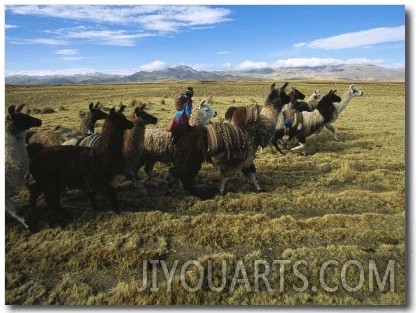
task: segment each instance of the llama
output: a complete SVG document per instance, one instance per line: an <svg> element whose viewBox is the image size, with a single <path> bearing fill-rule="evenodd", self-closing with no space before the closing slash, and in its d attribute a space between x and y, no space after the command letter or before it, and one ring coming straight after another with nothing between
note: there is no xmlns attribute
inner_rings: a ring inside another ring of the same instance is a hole
<svg viewBox="0 0 420 313"><path fill-rule="evenodd" d="M333 136L336 141L340 141L336 134L336 131L332 124L332 123L336 121L340 113L346 108L349 103L354 97L358 97L363 96L363 91L360 90L353 85L355 84L351 84L350 86L345 92L341 98L344 99L339 102L340 103L336 103L333 105L337 108L336 109L335 113L331 121L325 124L325 127L333 133Z"/></svg>
<svg viewBox="0 0 420 313"><path fill-rule="evenodd" d="M296 101L293 103L291 102L290 108L297 111L301 112L306 111L312 111L315 109L319 102L322 97L322 96L319 91L319 89L309 96L309 97L307 101Z"/></svg>
<svg viewBox="0 0 420 313"><path fill-rule="evenodd" d="M94 129L95 125L98 120L104 120L108 115L99 108L99 102L97 102L94 106L92 102L89 105L89 110L82 119L81 122L80 128L78 133L72 129L55 127L57 128L51 131L35 132L28 136L27 141L28 144L33 143L39 143L45 146L49 146L60 145L65 142L77 136L86 136L94 133Z"/></svg>
<svg viewBox="0 0 420 313"><path fill-rule="evenodd" d="M334 105L334 102L340 102L341 98L336 95L336 90L330 90L330 92L321 99L316 109L310 112L306 111L301 112L289 109L283 110L277 121L276 128L272 141L273 145L276 146L279 139L283 146L287 146L281 140L285 134L290 137L288 138L296 137L300 145L291 149L293 151L303 149L306 144L306 138L317 132L327 123L333 119L337 109Z"/></svg>
<svg viewBox="0 0 420 313"><path fill-rule="evenodd" d="M97 210L96 194L100 193L106 196L110 202L113 210L119 214L116 193L111 183L115 175L121 173L124 167L124 161L122 153L124 131L134 127L133 122L129 121L122 113L112 108L104 123L101 136L96 147L66 146L53 146L45 147L38 143L34 143L27 146L30 162L30 172L34 179L34 183L29 186L30 194L30 204L32 209L29 221L31 228L35 228L39 220L41 213L40 207L36 206L37 199L43 193L48 209L53 209L60 213L64 213L61 203L61 195L64 187L81 190L88 196L93 209Z"/></svg>
<svg viewBox="0 0 420 313"><path fill-rule="evenodd" d="M124 140L122 152L124 159L125 168L122 174L133 183L136 189L146 196L147 192L143 185L140 181L137 173L141 159L142 154L144 150L144 144L145 126L149 124L157 124L157 118L144 111L145 104L141 107L136 107L129 119L134 123L134 127L131 129L127 129L124 134ZM63 143L63 145L72 145L90 147L96 147L101 137L101 134L96 133L89 136L81 137L77 137ZM124 110L126 106L122 105L119 110L120 114Z"/></svg>
<svg viewBox="0 0 420 313"><path fill-rule="evenodd" d="M81 122L79 134L82 136L90 135L94 133L95 131L95 125L98 120L102 120L106 119L107 115L107 114L100 109L100 102L98 101L94 106L93 103L89 103L89 108L88 112L84 115Z"/></svg>
<svg viewBox="0 0 420 313"><path fill-rule="evenodd" d="M32 127L38 127L42 125L42 121L40 119L33 117L21 112L21 111L25 104L22 104L17 107L14 105L9 106L7 115L5 121L5 196L5 208L8 213L27 228L28 228L24 217L20 216L19 212L22 208L17 203L10 198L20 190L25 184L25 175L27 174L29 167L29 158L27 153L25 140L26 138L26 131Z"/></svg>
<svg viewBox="0 0 420 313"><path fill-rule="evenodd" d="M219 168L222 178L219 186L219 192L223 195L226 191L226 185L229 179L240 170L252 182L257 191L262 191L256 176L256 169L253 162L258 145L265 147L270 141L275 128L275 122L285 101L289 99L284 90L287 85L287 82L279 90L275 90L274 83L271 87L271 91L264 104L261 109L258 120L251 124L256 127L247 127L247 125L240 127L232 123L215 123L204 126L200 125L192 126L184 124L176 127L172 133L175 147L174 165L170 170L171 175L181 181L187 190L194 192L193 181L201 168L202 163L205 161L211 162L215 167Z"/></svg>
<svg viewBox="0 0 420 313"><path fill-rule="evenodd" d="M139 166L140 169L144 165L144 171L147 175L150 184L156 187L159 185L154 177L153 168L156 162L160 162L166 164L172 163L173 159L174 149L172 138L172 134L165 129L159 129L156 128L152 129L146 129L144 143L144 149ZM204 125L208 124L211 118L217 116L217 112L211 107L204 98L194 110L193 110L189 120L189 125L193 126L196 125Z"/></svg>
<svg viewBox="0 0 420 313"><path fill-rule="evenodd" d="M304 107L304 102L298 100L304 100L306 96L295 87L291 86L291 90L288 94L290 98L290 101L289 106L293 109L297 110L303 105Z"/></svg>
<svg viewBox="0 0 420 313"><path fill-rule="evenodd" d="M246 124L250 124L257 121L262 110L264 106L256 104L251 104L251 105L236 107L235 106L229 107L225 114L225 119L233 123L238 126L242 126ZM270 88L271 92L270 93L265 101L266 104L271 104L271 107L275 109L274 111L281 110L284 106L292 101L298 97L303 99L306 96L296 89L292 87L292 91L287 94L287 96L284 90L288 85L287 81L279 90L275 90L275 83L272 84Z"/></svg>
<svg viewBox="0 0 420 313"><path fill-rule="evenodd" d="M144 105L141 107L137 107L130 118L134 124L134 128L127 130L124 134L123 154L125 161L124 175L131 180L133 184L144 196L148 195L146 190L138 176L138 170L142 161L143 154L145 150L145 146L144 142L145 138L145 126L149 124L156 124L158 120L153 116L142 110L146 107Z"/></svg>
<svg viewBox="0 0 420 313"><path fill-rule="evenodd" d="M305 111L311 111L315 110L319 102L322 99L323 95L319 92L321 91L317 90L315 92L310 95L307 102L308 106L308 110Z"/></svg>
<svg viewBox="0 0 420 313"><path fill-rule="evenodd" d="M255 104L251 104L249 105L237 107L233 107L233 106L229 108L228 109L225 114L225 119L229 121L238 126L243 126L257 121L262 108L262 105Z"/></svg>

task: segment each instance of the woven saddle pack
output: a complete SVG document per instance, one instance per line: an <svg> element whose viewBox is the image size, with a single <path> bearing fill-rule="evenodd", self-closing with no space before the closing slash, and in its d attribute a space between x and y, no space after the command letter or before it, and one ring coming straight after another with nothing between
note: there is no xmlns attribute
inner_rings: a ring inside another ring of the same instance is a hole
<svg viewBox="0 0 420 313"><path fill-rule="evenodd" d="M261 112L262 106L260 105L254 104L249 105L245 106L245 123L248 124L255 122L258 120L259 114Z"/></svg>
<svg viewBox="0 0 420 313"><path fill-rule="evenodd" d="M302 112L297 111L293 110L286 110L282 111L284 123L286 128L286 132L285 130L286 135L291 135L296 133L297 132L302 130L303 120L303 116Z"/></svg>
<svg viewBox="0 0 420 313"><path fill-rule="evenodd" d="M246 149L244 139L244 135L241 129L234 124L226 123L214 123L206 126L207 130L208 148L208 152L212 159L213 163L217 164L222 160L241 159L245 158Z"/></svg>
<svg viewBox="0 0 420 313"><path fill-rule="evenodd" d="M76 145L87 147L95 147L101 137L101 134L99 134L95 133L95 134L90 135L81 139L81 140L76 143Z"/></svg>

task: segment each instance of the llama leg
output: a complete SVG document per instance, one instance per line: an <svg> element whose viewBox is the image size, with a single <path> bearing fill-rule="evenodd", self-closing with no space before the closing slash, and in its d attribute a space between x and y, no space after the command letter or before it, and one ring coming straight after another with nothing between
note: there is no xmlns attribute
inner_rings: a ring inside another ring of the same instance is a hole
<svg viewBox="0 0 420 313"><path fill-rule="evenodd" d="M150 162L152 163L146 163L144 170L148 177L149 183L153 186L158 187L158 184L154 176L153 168L154 166L154 162Z"/></svg>
<svg viewBox="0 0 420 313"><path fill-rule="evenodd" d="M256 175L256 169L254 164L250 165L252 166L242 169L243 174L250 179L250 180L258 191L262 191L263 190L260 186Z"/></svg>
<svg viewBox="0 0 420 313"><path fill-rule="evenodd" d="M299 145L291 149L291 151L301 150L301 149L305 148L306 144L306 139L303 135L299 134L296 135L296 136L298 140L299 144Z"/></svg>
<svg viewBox="0 0 420 313"><path fill-rule="evenodd" d="M97 206L96 192L94 190L85 188L82 188L83 192L86 194L89 199L89 201L93 210L96 211L97 211L98 207Z"/></svg>
<svg viewBox="0 0 420 313"><path fill-rule="evenodd" d="M60 201L63 188L59 187L57 188L53 187L55 188L50 188L45 190L44 195L45 201L47 204L47 206L51 212L49 216L49 220L52 225L59 225L63 227L68 224L68 223L72 218L71 214L67 212L62 206Z"/></svg>
<svg viewBox="0 0 420 313"><path fill-rule="evenodd" d="M285 148L287 148L286 144L282 141L282 139L284 135L284 129L279 129L275 131L271 140L272 145L276 148L276 150L283 154L284 154L281 149L280 149L278 145L278 141L280 141L281 145Z"/></svg>
<svg viewBox="0 0 420 313"><path fill-rule="evenodd" d="M5 201L5 205L6 211L7 212L14 218L17 220L27 228L29 228L29 227L26 223L25 218L19 215L19 212L21 208L19 205L7 197L6 197Z"/></svg>
<svg viewBox="0 0 420 313"><path fill-rule="evenodd" d="M29 227L32 231L36 230L37 225L41 216L41 208L36 206L37 200L39 196L43 193L43 190L37 182L27 186L30 192L30 206L31 212L29 213L28 220Z"/></svg>
<svg viewBox="0 0 420 313"><path fill-rule="evenodd" d="M306 145L306 143L301 143L300 141L299 145L291 149L293 151L299 150L304 148Z"/></svg>
<svg viewBox="0 0 420 313"><path fill-rule="evenodd" d="M333 133L334 140L339 141L339 138L337 137L335 127L334 129L333 125L330 124L326 124L325 127Z"/></svg>
<svg viewBox="0 0 420 313"><path fill-rule="evenodd" d="M222 177L222 178L221 182L219 186L219 190L220 194L224 195L226 191L226 184L228 180L228 177L224 177L226 176Z"/></svg>
<svg viewBox="0 0 420 313"><path fill-rule="evenodd" d="M138 176L134 171L130 171L129 173L125 175L127 179L129 179L133 184L138 191L142 194L147 197L148 195L147 191L144 186L141 182Z"/></svg>
<svg viewBox="0 0 420 313"><path fill-rule="evenodd" d="M104 184L101 189L103 193L104 194L106 195L111 205L111 207L116 213L120 213L120 209L117 202L117 195L114 188L109 184Z"/></svg>

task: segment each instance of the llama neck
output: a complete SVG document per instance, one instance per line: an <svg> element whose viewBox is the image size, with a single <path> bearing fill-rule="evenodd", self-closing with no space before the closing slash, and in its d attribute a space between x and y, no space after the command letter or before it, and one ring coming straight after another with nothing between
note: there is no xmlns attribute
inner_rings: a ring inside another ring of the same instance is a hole
<svg viewBox="0 0 420 313"><path fill-rule="evenodd" d="M193 111L190 117L189 121L189 125L192 126L199 125L200 123L200 121L198 109L197 109Z"/></svg>
<svg viewBox="0 0 420 313"><path fill-rule="evenodd" d="M342 101L338 103L335 105L337 109L337 115L341 113L346 107L354 96L353 92L349 89L344 93L344 94L342 97Z"/></svg>
<svg viewBox="0 0 420 313"><path fill-rule="evenodd" d="M206 120L202 115L201 111L197 108L192 113L189 120L189 125L192 126L203 125L207 124L208 120L208 119Z"/></svg>
<svg viewBox="0 0 420 313"><path fill-rule="evenodd" d="M145 124L141 121L133 121L134 125L135 126L131 129L126 130L124 133L123 150L127 152L132 151L143 150L144 146L145 128Z"/></svg>
<svg viewBox="0 0 420 313"><path fill-rule="evenodd" d="M89 111L83 118L81 122L80 129L80 134L84 136L94 133L94 126L95 122L93 120L92 122L91 114Z"/></svg>
<svg viewBox="0 0 420 313"><path fill-rule="evenodd" d="M260 113L260 117L264 117L267 119L272 121L274 126L274 123L277 117L279 112L271 105L263 105L263 106Z"/></svg>
<svg viewBox="0 0 420 313"><path fill-rule="evenodd" d="M19 156L23 155L23 156L27 155L26 152L26 141L25 143L26 135L26 131L17 131L13 126L6 122L5 143L6 150L6 154L9 151L13 151L12 150L16 152L16 156L19 160Z"/></svg>
<svg viewBox="0 0 420 313"><path fill-rule="evenodd" d="M29 158L27 153L25 139L26 135L26 131L17 131L13 126L6 122L5 143L5 156L6 172L5 174L7 178L6 181L6 196L16 191L16 189L23 186L23 177L27 174L29 166Z"/></svg>
<svg viewBox="0 0 420 313"><path fill-rule="evenodd" d="M274 132L276 123L279 113L279 111L275 109L272 105L263 105L259 116L257 130L259 132L260 136L263 146L265 146L269 143Z"/></svg>
<svg viewBox="0 0 420 313"><path fill-rule="evenodd" d="M96 155L105 163L116 164L121 163L122 157L123 138L124 134L124 130L116 127L107 121L106 121L102 129L102 133L98 145L94 150Z"/></svg>

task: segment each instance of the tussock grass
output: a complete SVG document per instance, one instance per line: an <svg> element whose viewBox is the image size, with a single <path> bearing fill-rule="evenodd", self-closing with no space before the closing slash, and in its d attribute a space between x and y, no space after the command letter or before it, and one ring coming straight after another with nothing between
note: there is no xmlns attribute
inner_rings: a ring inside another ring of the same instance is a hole
<svg viewBox="0 0 420 313"><path fill-rule="evenodd" d="M115 215L104 201L103 211L92 211L85 196L78 191L70 191L62 202L72 217L66 227L46 227L37 233L31 233L7 217L5 233L5 300L7 304L126 305L167 304L281 305L404 305L406 296L405 237L405 85L397 83L355 83L364 93L363 97L353 99L334 124L340 141L336 143L327 129L308 139L309 156L292 153L282 156L272 146L258 152L255 161L259 179L266 192L257 194L248 180L239 175L229 182L226 196L215 195L203 201L178 189L170 194L165 183L168 168L160 163L154 167L160 187L156 189L145 183L151 197L143 199L124 178L115 181L123 213ZM57 125L78 129L80 122L79 111L86 111L89 103L100 101L105 108L127 104L126 115L130 114L136 104L145 103L148 111L158 117L158 124L150 127L168 128L174 114L173 95L191 85L195 87L195 103L206 97L219 114L214 121L222 121L227 107L263 102L272 82L187 82L180 83L72 86L6 86L6 109L10 104L29 103L31 109L53 108L54 114L32 114L44 120L40 130L52 129ZM299 81L292 84L308 95L318 88L324 93L337 88L339 96L349 87L349 82L309 82ZM216 190L219 182L219 174L210 164L204 164L197 180L197 185L204 189ZM374 264L384 284L382 290L373 275L373 289L369 282L370 264ZM24 189L15 198L23 204L28 202L29 193ZM390 287L390 276L383 278L392 260L394 290ZM162 264L169 270L174 267L172 281L168 284ZM322 282L335 291L328 291L321 287L320 271L327 261ZM203 274L204 283L195 291L186 290L186 286L193 287L200 283ZM265 281L261 276L266 265L270 268ZM280 270L279 260L290 262ZM293 264L305 279L295 274ZM181 267L189 261L194 261L182 271ZM212 284L207 283L210 272ZM140 171L141 179L147 179Z"/></svg>

